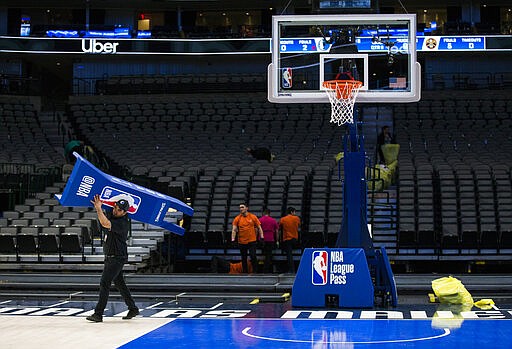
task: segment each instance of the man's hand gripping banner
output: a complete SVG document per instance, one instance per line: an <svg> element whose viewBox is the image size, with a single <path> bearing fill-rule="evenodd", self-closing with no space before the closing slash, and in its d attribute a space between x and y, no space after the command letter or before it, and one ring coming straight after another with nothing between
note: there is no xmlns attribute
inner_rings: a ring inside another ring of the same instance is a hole
<svg viewBox="0 0 512 349"><path fill-rule="evenodd" d="M178 235L184 235L184 229L178 225L164 220L167 211L171 208L184 213L189 216L193 215L194 209L179 200L135 184L126 181L104 173L95 167L81 156L75 152L73 154L77 159L76 163L66 185L62 194L56 196L61 205L65 206L86 207L92 207L91 200L95 194L99 194L104 206L112 207L119 199L126 199L130 205L128 212L132 219L158 226Z"/></svg>

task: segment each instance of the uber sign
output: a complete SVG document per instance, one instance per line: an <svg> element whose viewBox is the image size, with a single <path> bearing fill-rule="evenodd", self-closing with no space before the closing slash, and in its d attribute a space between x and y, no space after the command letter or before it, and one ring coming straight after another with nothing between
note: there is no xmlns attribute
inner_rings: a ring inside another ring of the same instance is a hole
<svg viewBox="0 0 512 349"><path fill-rule="evenodd" d="M95 39L85 40L87 39L82 39L82 53L103 54L113 54L117 53L117 46L120 44L117 42L103 42L105 43L100 42ZM89 42L88 44L87 46L87 42Z"/></svg>

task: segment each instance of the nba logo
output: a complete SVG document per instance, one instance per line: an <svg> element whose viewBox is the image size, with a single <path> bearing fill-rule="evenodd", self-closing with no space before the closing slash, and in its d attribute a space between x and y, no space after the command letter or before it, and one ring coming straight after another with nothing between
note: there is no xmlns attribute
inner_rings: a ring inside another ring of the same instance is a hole
<svg viewBox="0 0 512 349"><path fill-rule="evenodd" d="M127 212L131 214L136 213L140 205L141 201L140 197L120 190L106 185L103 189L100 195L100 199L102 203L110 207L113 207L117 201L123 199L127 200L130 206Z"/></svg>
<svg viewBox="0 0 512 349"><path fill-rule="evenodd" d="M292 68L283 68L282 71L282 87L285 88L292 88Z"/></svg>
<svg viewBox="0 0 512 349"><path fill-rule="evenodd" d="M327 275L328 255L326 251L313 251L312 256L312 285L327 285Z"/></svg>

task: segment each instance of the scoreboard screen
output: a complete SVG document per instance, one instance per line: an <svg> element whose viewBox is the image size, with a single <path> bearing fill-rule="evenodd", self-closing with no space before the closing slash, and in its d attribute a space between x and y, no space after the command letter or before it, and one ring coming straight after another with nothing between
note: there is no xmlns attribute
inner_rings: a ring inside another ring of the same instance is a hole
<svg viewBox="0 0 512 349"><path fill-rule="evenodd" d="M418 44L417 49L420 51L460 51L481 50L485 50L485 36L429 36L427 37L418 37Z"/></svg>
<svg viewBox="0 0 512 349"><path fill-rule="evenodd" d="M318 5L319 9L348 9L367 8L367 9L371 8L371 0L342 0L338 1L326 0L320 0Z"/></svg>
<svg viewBox="0 0 512 349"><path fill-rule="evenodd" d="M486 50L486 38L483 36L422 36L417 38L417 51L421 52L442 51L479 51ZM280 44L280 49L281 53L321 53L328 52L333 44L327 43L321 36L316 38L293 38L281 39ZM407 37L398 36L388 38L394 44L391 48L380 42L376 42L373 37L356 37L355 42L358 52L386 52L390 50L395 53L404 52L408 51Z"/></svg>

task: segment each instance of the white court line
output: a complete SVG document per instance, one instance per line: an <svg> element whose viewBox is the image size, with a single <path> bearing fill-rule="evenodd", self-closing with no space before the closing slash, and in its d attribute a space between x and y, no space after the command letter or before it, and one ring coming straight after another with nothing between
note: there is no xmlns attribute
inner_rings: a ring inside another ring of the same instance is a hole
<svg viewBox="0 0 512 349"><path fill-rule="evenodd" d="M322 344L377 344L398 343L413 342L429 340L441 338L447 336L451 333L448 328L444 328L444 333L435 336L419 338L406 339L388 340L366 341L322 341ZM254 335L250 334L249 331L252 327L246 327L241 333L247 336L258 339L283 342L306 343L315 343L315 341L309 340L281 339L279 338L273 338Z"/></svg>
<svg viewBox="0 0 512 349"><path fill-rule="evenodd" d="M0 304L5 304L11 302L11 300L8 300L0 302Z"/></svg>
<svg viewBox="0 0 512 349"><path fill-rule="evenodd" d="M68 301L65 301L51 305L47 306L49 308L54 307L58 307L56 306L62 305L70 302Z"/></svg>
<svg viewBox="0 0 512 349"><path fill-rule="evenodd" d="M213 310L223 305L225 303L220 302L222 303L219 303L216 305L208 309Z"/></svg>
<svg viewBox="0 0 512 349"><path fill-rule="evenodd" d="M189 310L213 310L223 305L225 303L219 303L211 307L203 308L205 307L198 307L178 306L174 307L165 305L167 303L171 303L169 302L159 302L143 309L153 309L166 310L170 309ZM178 301L171 301L174 302L178 303ZM164 304L164 306L160 305Z"/></svg>
<svg viewBox="0 0 512 349"><path fill-rule="evenodd" d="M209 310L213 310L223 305L224 303L221 302L209 308L199 308L190 307L185 308L188 309L195 310L193 309L200 310L206 309ZM186 292L179 293L181 294L176 295L175 302L178 302L178 297L183 296L187 294Z"/></svg>
<svg viewBox="0 0 512 349"><path fill-rule="evenodd" d="M83 293L82 291L77 291L79 292L75 292L68 295L68 299L72 300L70 299L74 296L76 296Z"/></svg>
<svg viewBox="0 0 512 349"><path fill-rule="evenodd" d="M151 309L160 305L164 303L163 302L160 302L156 303L145 308L146 309Z"/></svg>

